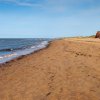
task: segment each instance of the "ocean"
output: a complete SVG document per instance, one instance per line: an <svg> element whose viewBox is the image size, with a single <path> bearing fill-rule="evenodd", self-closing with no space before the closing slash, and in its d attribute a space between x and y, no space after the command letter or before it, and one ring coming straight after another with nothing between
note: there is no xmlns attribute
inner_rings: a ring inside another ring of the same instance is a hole
<svg viewBox="0 0 100 100"><path fill-rule="evenodd" d="M0 63L4 63L16 58L22 56L22 55L26 55L32 53L36 51L44 48L48 45L49 41L51 41L51 39L43 38L32 38L34 39L30 38L32 39L28 38L30 39L0 39Z"/></svg>

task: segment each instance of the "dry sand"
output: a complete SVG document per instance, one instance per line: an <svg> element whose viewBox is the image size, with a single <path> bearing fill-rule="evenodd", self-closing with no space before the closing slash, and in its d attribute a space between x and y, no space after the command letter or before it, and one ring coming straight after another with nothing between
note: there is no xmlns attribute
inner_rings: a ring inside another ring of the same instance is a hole
<svg viewBox="0 0 100 100"><path fill-rule="evenodd" d="M6 64L1 66L0 71L0 100L100 100L100 41L99 39L87 38L68 38L70 39L55 40L55 41L51 43L49 47L33 54L17 59Z"/></svg>

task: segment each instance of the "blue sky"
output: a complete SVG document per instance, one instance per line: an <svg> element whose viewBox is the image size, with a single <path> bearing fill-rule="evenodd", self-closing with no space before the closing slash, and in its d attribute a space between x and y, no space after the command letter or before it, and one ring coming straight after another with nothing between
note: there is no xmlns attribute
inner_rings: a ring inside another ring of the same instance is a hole
<svg viewBox="0 0 100 100"><path fill-rule="evenodd" d="M95 34L96 31L100 30L100 0L0 0L0 38L24 38L47 37L60 37L79 36L84 36L91 35Z"/></svg>

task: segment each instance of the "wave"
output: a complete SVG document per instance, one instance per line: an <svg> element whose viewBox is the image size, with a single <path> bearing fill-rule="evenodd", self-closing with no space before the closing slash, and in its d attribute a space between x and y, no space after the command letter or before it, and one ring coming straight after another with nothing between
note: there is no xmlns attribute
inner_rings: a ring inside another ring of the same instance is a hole
<svg viewBox="0 0 100 100"><path fill-rule="evenodd" d="M13 54L8 54L1 56L0 55L0 59L8 58L9 57L16 56L18 54L15 53L11 53Z"/></svg>
<svg viewBox="0 0 100 100"><path fill-rule="evenodd" d="M8 52L12 51L21 50L26 48L28 47L21 47L19 48L10 48L0 49L0 52L7 52L8 50Z"/></svg>
<svg viewBox="0 0 100 100"><path fill-rule="evenodd" d="M39 44L34 46L25 46L18 48L10 48L0 49L0 52L9 52L14 51L27 49L28 47L28 49L31 48L40 48L45 47L46 44L48 44L48 41L43 41Z"/></svg>
<svg viewBox="0 0 100 100"><path fill-rule="evenodd" d="M0 63L4 63L13 59L17 57L21 57L20 56L29 54L41 49L42 49L48 46L49 42L48 44L48 41L42 41L40 44L31 46L29 49L29 47L25 48L26 47L22 48L24 47L20 48L15 48L11 49L13 48L5 49L0 50L1 51L7 51L5 52L9 51L12 53L8 54L7 54L0 56Z"/></svg>
<svg viewBox="0 0 100 100"><path fill-rule="evenodd" d="M0 49L0 52L9 51L13 51L13 49L12 48L8 48L6 49Z"/></svg>
<svg viewBox="0 0 100 100"><path fill-rule="evenodd" d="M46 47L48 45L48 41L44 41L42 42L38 45L34 46L30 46L32 47L30 48L39 49Z"/></svg>

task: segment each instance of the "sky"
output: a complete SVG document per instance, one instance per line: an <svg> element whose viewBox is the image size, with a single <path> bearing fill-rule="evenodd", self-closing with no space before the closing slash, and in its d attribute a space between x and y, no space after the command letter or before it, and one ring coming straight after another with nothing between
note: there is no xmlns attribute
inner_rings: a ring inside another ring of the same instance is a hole
<svg viewBox="0 0 100 100"><path fill-rule="evenodd" d="M65 37L84 36L94 35L97 32L95 31L100 31L100 0L0 0L0 38L50 38Z"/></svg>

